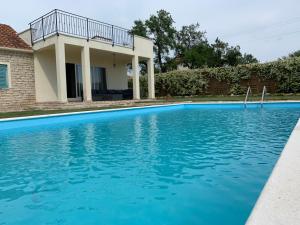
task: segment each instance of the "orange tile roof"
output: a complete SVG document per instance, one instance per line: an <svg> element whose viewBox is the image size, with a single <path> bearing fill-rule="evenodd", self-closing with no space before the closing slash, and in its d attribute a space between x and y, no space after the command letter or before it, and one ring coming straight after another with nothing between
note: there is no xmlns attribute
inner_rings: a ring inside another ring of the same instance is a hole
<svg viewBox="0 0 300 225"><path fill-rule="evenodd" d="M31 48L24 40L20 38L15 30L8 25L4 24L0 24L0 47L11 48L23 49L27 49L30 50Z"/></svg>

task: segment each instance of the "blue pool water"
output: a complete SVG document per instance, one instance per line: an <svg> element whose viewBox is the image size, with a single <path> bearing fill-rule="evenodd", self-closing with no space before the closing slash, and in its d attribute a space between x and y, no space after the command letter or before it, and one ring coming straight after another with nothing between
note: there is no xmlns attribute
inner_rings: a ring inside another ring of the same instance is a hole
<svg viewBox="0 0 300 225"><path fill-rule="evenodd" d="M229 104L225 105L185 105L68 116L0 123L0 225L122 225L159 225L244 224L292 130L300 116L300 104L269 104L261 109L255 104L245 110L241 104Z"/></svg>

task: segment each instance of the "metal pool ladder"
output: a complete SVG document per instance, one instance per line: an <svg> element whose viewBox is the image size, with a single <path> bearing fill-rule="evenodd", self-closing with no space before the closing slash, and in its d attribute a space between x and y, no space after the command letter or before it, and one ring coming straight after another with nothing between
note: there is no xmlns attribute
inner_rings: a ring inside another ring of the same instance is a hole
<svg viewBox="0 0 300 225"><path fill-rule="evenodd" d="M265 85L263 88L261 99L261 100L260 104L261 102L261 107L263 107L264 97L265 99L266 92L267 90Z"/></svg>
<svg viewBox="0 0 300 225"><path fill-rule="evenodd" d="M251 92L252 94L251 88L249 85L248 88L244 102L244 106L246 109L247 105L248 97Z"/></svg>

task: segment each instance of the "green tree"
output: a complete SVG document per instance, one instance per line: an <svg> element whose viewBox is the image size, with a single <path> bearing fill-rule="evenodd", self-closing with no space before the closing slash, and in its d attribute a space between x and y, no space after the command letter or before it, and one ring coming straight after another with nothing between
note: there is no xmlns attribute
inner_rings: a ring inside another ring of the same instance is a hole
<svg viewBox="0 0 300 225"><path fill-rule="evenodd" d="M292 53L289 54L289 57L300 57L300 50L299 50L297 51L296 51Z"/></svg>
<svg viewBox="0 0 300 225"><path fill-rule="evenodd" d="M240 64L242 55L240 51L240 46L231 46L227 48L226 51L224 58L225 58L225 64L229 66L238 66L236 65Z"/></svg>
<svg viewBox="0 0 300 225"><path fill-rule="evenodd" d="M244 53L244 54L240 61L240 64L245 64L256 63L260 62L251 54Z"/></svg>
<svg viewBox="0 0 300 225"><path fill-rule="evenodd" d="M218 37L212 45L211 45L213 49L213 67L219 67L224 66L226 59L225 61L225 57L228 47L228 43L221 41Z"/></svg>
<svg viewBox="0 0 300 225"><path fill-rule="evenodd" d="M191 69L207 67L209 67L213 66L213 50L210 45L206 42L202 42L185 51L183 56L183 60L182 61L184 66L186 66Z"/></svg>
<svg viewBox="0 0 300 225"><path fill-rule="evenodd" d="M207 40L205 36L206 32L198 30L200 26L199 23L195 23L197 24L192 24L188 26L183 26L180 31L177 32L176 37L176 54L177 56L181 56L186 50L189 50L195 46L200 44L201 43L207 42Z"/></svg>
<svg viewBox="0 0 300 225"><path fill-rule="evenodd" d="M173 57L166 56L165 59L164 66L167 72L170 71L175 70L177 69L178 61L177 63L177 58Z"/></svg>
<svg viewBox="0 0 300 225"><path fill-rule="evenodd" d="M147 27L143 21L141 20L135 20L134 23L134 25L130 31L131 34L138 35L143 37L148 38L148 32ZM147 66L146 62L143 62L143 61L139 63L139 66L141 75L143 75L147 74ZM131 69L132 67L130 64L129 68Z"/></svg>
<svg viewBox="0 0 300 225"><path fill-rule="evenodd" d="M199 23L195 23L197 24L192 24L187 26L183 26L180 31L177 32L176 37L176 46L175 53L177 62L189 68L200 68L210 65L212 52L206 37L205 34L207 33L204 31L200 31L200 27Z"/></svg>
<svg viewBox="0 0 300 225"><path fill-rule="evenodd" d="M145 24L142 20L135 20L134 23L134 25L131 30L131 33L137 35L144 37L148 37L148 33L147 28Z"/></svg>
<svg viewBox="0 0 300 225"><path fill-rule="evenodd" d="M161 72L165 72L166 68L164 64L165 57L167 57L171 50L174 49L175 45L175 37L176 31L173 25L174 21L170 13L164 10L159 10L158 12L157 10L157 15L151 15L149 19L145 22L146 25L149 30L150 36L153 39L154 43L154 48L156 55L156 61Z"/></svg>
<svg viewBox="0 0 300 225"><path fill-rule="evenodd" d="M174 21L170 13L164 10L158 10L156 15L151 15L150 18L145 21L139 20L134 21L134 25L131 31L134 34L152 39L154 43L155 59L155 71L164 72L176 69L178 64L181 64L190 68L216 67L229 66L235 66L241 64L255 63L259 61L252 54L242 54L239 46L231 46L227 43L222 41L218 38L211 44L207 41L206 32L199 29L200 27L199 23L184 26L177 32L174 26ZM146 65L141 65L143 73L145 73ZM294 55L300 54L300 50L299 52Z"/></svg>

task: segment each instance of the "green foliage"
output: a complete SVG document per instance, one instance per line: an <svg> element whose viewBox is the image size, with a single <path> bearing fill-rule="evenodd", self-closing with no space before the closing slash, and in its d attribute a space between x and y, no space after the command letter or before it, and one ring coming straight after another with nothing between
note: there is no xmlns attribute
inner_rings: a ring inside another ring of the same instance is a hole
<svg viewBox="0 0 300 225"><path fill-rule="evenodd" d="M158 74L155 78L156 80L155 85L157 85L156 88L160 93L160 95L184 96L197 95L204 94L207 87L207 82L204 77L200 70L189 70L185 71L173 71L163 74Z"/></svg>
<svg viewBox="0 0 300 225"><path fill-rule="evenodd" d="M201 31L199 23L183 26L178 32L174 27L174 21L170 13L164 10L159 10L155 15L151 15L150 18L144 21L140 20L134 21L134 25L131 30L131 33L141 36L150 38L154 41L155 61L155 70L161 72L165 72L173 70L179 65L182 65L191 69L210 67L235 66L241 64L256 63L259 61L250 54L242 54L239 46L229 46L229 44L217 38L214 43L210 44L207 40L205 31Z"/></svg>
<svg viewBox="0 0 300 225"><path fill-rule="evenodd" d="M185 51L183 56L182 58L182 62L184 66L186 66L191 69L202 68L207 66L209 67L213 66L213 49L206 43L201 43L196 46L195 46L190 49Z"/></svg>
<svg viewBox="0 0 300 225"><path fill-rule="evenodd" d="M254 63L258 63L258 60L251 54L249 54L245 53L241 59L240 62L240 64L247 64Z"/></svg>
<svg viewBox="0 0 300 225"><path fill-rule="evenodd" d="M171 57L169 55L170 51L174 49L175 45L175 38L176 30L174 27L174 21L170 13L164 10L159 10L156 15L151 15L149 19L144 22L140 20L134 21L134 25L131 30L131 33L141 36L151 38L154 43L154 50L156 54L155 62L157 66L155 67L161 72L166 72L167 70L166 65L167 67L166 60Z"/></svg>
<svg viewBox="0 0 300 225"><path fill-rule="evenodd" d="M290 54L289 53L289 57L300 57L300 50L294 52Z"/></svg>
<svg viewBox="0 0 300 225"><path fill-rule="evenodd" d="M239 46L229 46L229 44L220 40L218 37L213 44L209 44L205 36L205 32L198 31L199 26L198 24L194 25L193 24L189 26L184 26L177 34L176 54L177 62L182 65L191 69L209 67L235 66L240 64L257 63L258 61L254 56L250 54L246 54L242 55L241 51Z"/></svg>
<svg viewBox="0 0 300 225"><path fill-rule="evenodd" d="M135 20L134 23L134 25L131 30L131 33L137 35L144 37L148 38L146 37L148 37L148 33L147 28L144 22L140 20Z"/></svg>
<svg viewBox="0 0 300 225"><path fill-rule="evenodd" d="M156 74L155 81L156 92L158 96L164 96L168 95L175 96L180 96L201 95L206 93L210 82L213 78L218 81L227 83L230 87L230 94L244 94L246 91L246 87L240 84L243 81L247 81L253 76L257 76L262 81L272 81L276 82L277 90L278 93L293 93L300 92L300 57L295 57L285 60L281 60L263 64L250 64L240 65L233 67L225 67L207 68L190 70L174 71ZM141 76L141 83L145 84L142 88L147 88L147 76Z"/></svg>
<svg viewBox="0 0 300 225"><path fill-rule="evenodd" d="M198 23L196 24L192 24L188 26L184 26L177 32L176 37L176 49L175 47L176 55L179 56L183 56L185 52L186 51L192 49L193 47L198 45L202 43L207 43L206 37L205 36L205 32L199 30L200 25Z"/></svg>
<svg viewBox="0 0 300 225"><path fill-rule="evenodd" d="M279 60L283 59L283 60L294 57L300 57L300 50L290 53L288 56L285 56L281 58L279 58Z"/></svg>
<svg viewBox="0 0 300 225"><path fill-rule="evenodd" d="M168 57L165 57L165 61L164 65L167 71L177 70L175 69L177 69L178 61L177 63L176 58L170 57L166 56Z"/></svg>
<svg viewBox="0 0 300 225"><path fill-rule="evenodd" d="M171 49L172 50L175 46L175 38L176 30L173 25L174 21L170 13L164 10L159 10L158 12L157 10L157 15L151 15L150 17L145 23L148 28L152 38L154 42L154 49L157 57L157 61L160 71L165 72L166 70L163 63L164 57L168 55Z"/></svg>
<svg viewBox="0 0 300 225"><path fill-rule="evenodd" d="M225 59L226 65L231 66L237 66L239 64L239 60L242 56L241 52L240 51L240 47L238 46L232 46L226 49Z"/></svg>

